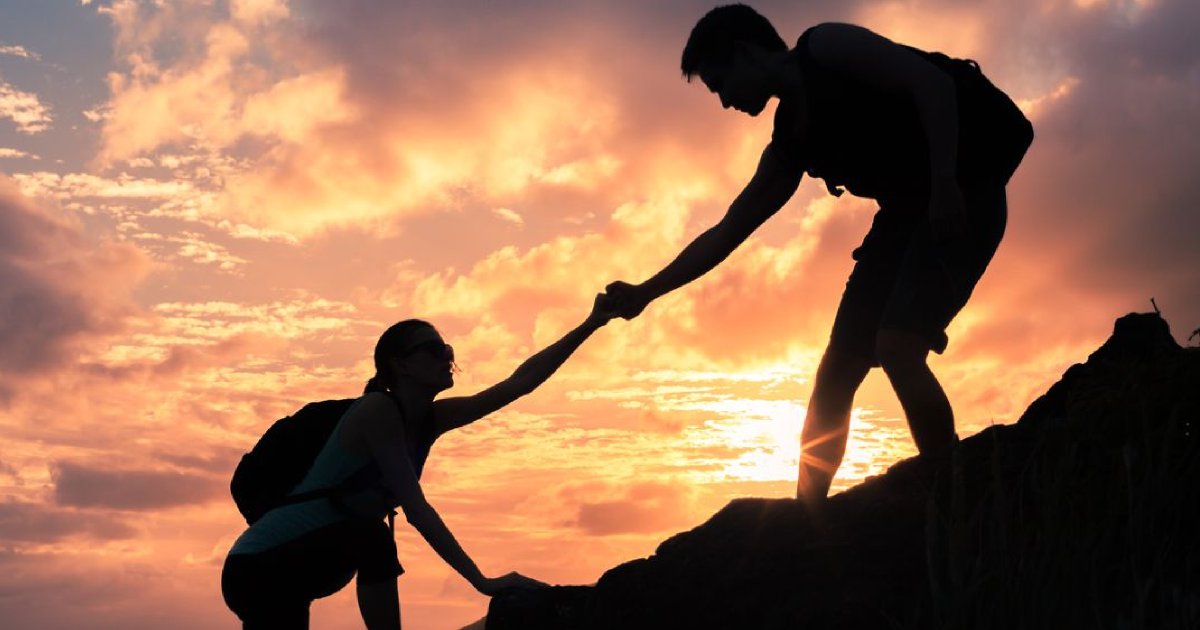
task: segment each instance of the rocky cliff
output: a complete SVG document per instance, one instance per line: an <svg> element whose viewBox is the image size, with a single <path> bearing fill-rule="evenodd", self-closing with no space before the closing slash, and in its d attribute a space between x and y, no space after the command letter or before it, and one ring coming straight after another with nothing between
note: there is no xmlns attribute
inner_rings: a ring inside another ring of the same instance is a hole
<svg viewBox="0 0 1200 630"><path fill-rule="evenodd" d="M494 599L487 618L488 630L624 630L675 628L767 629L826 628L1200 628L1200 350L1181 348L1157 314L1131 314L1118 320L1111 338L1084 362L1073 366L1013 424L993 426L962 441L953 462L936 466L909 459L810 510L792 499L736 499L702 525L664 541L654 555L609 569L594 586L564 587Z"/></svg>

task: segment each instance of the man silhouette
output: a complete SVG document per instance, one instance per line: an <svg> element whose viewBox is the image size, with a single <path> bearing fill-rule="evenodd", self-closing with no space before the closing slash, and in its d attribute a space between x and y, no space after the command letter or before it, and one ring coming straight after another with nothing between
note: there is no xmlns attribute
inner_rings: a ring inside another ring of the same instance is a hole
<svg viewBox="0 0 1200 630"><path fill-rule="evenodd" d="M845 288L816 378L803 433L797 497L811 501L823 500L844 454L854 394L871 368L881 365L900 401L922 459L935 464L946 459L957 441L951 404L926 362L929 351L941 353L948 342L944 329L966 302L1001 240L1006 222L1005 186L1032 140L1032 128L1012 102L981 75L977 64L903 46L859 26L829 22L809 28L790 51L768 20L743 4L716 7L695 24L682 54L682 71L688 81L697 76L725 107L758 116L772 97L778 99L773 133L753 176L720 221L687 245L671 263L640 285L613 281L606 290L622 318L636 317L650 301L693 280L715 267L790 199L805 173L824 179L830 192L839 196L843 190L877 200L879 209L863 242L851 255L856 263Z"/></svg>

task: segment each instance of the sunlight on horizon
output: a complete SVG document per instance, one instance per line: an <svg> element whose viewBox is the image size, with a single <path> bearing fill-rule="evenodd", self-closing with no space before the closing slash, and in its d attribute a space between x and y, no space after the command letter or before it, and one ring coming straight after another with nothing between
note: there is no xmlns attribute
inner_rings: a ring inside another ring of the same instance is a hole
<svg viewBox="0 0 1200 630"><path fill-rule="evenodd" d="M613 400L622 408L657 413L665 426L679 426L680 433L670 438L684 452L674 452L669 463L691 482L704 485L745 482L783 482L794 484L798 474L801 432L807 413L808 384L817 365L816 353L808 352L803 361L779 361L763 366L726 372L714 371L662 370L638 372L630 379L639 385L569 393L567 399L580 401ZM871 476L884 472L892 463L916 454L905 421L869 407L855 406L852 411L846 454L833 484L833 492L844 490Z"/></svg>
<svg viewBox="0 0 1200 630"><path fill-rule="evenodd" d="M723 418L706 421L703 426L687 432L685 439L699 446L723 445L742 452L734 458L723 461L718 471L693 473L699 483L712 483L734 481L796 481L800 454L800 437L807 410L806 405L797 402L738 399L724 401L708 408L728 414ZM841 491L869 477L880 474L897 461L916 454L907 427L902 419L883 417L873 410L856 407L852 413L846 453L833 485L834 491Z"/></svg>

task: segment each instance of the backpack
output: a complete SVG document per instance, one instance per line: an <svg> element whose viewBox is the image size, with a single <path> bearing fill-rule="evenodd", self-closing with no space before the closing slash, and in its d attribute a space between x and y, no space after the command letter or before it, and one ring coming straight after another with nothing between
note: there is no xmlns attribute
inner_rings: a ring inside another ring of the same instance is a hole
<svg viewBox="0 0 1200 630"><path fill-rule="evenodd" d="M808 46L811 28L803 33L795 46L810 85L806 97L809 115L820 116L820 122L806 139L801 156L790 156L805 164L810 176L824 178L830 193L840 197L844 185L857 195L878 197L911 184L912 172L895 172L895 155L864 149L864 145L892 147L892 151L924 150L925 134L909 112L899 110L900 100L884 114L894 117L881 119L877 106L879 96L864 90L856 81L818 66L813 62ZM945 72L954 79L958 108L958 176L966 180L984 180L1007 184L1034 139L1032 125L1011 99L985 76L976 61L952 58L944 54L903 46ZM794 154L801 151L785 142L779 145ZM779 118L783 101L776 113L776 130L780 127ZM868 113L870 124L862 127Z"/></svg>
<svg viewBox="0 0 1200 630"><path fill-rule="evenodd" d="M336 508L352 514L340 501L341 497L370 487L381 478L381 473L374 463L367 465L336 486L317 489L294 495L290 493L305 477L342 417L358 399L352 398L309 403L292 415L278 420L269 427L250 452L244 454L231 479L230 490L235 503L248 524L253 524L273 508L328 496ZM408 453L418 479L437 436L432 425L420 426L401 413L401 421L409 434ZM402 408L398 399L391 392L384 392L398 407ZM389 526L394 529L395 510L389 514Z"/></svg>
<svg viewBox="0 0 1200 630"><path fill-rule="evenodd" d="M309 403L292 415L276 421L262 436L250 452L244 455L235 470L230 483L231 495L248 524L252 524L273 508L334 493L335 489L325 489L294 496L288 496L292 489L303 480L340 419L357 399L338 399Z"/></svg>
<svg viewBox="0 0 1200 630"><path fill-rule="evenodd" d="M1016 104L984 75L978 63L973 60L953 58L939 52L928 52L909 47L905 47L924 57L952 77L955 81L958 104L960 143L959 162L969 164L967 176L985 174L998 176L1006 185L1034 140L1033 126Z"/></svg>

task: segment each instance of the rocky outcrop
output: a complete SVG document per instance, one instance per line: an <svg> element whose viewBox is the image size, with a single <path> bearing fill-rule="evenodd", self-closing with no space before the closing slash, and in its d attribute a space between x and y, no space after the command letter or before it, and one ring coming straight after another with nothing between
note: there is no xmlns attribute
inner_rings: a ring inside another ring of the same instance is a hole
<svg viewBox="0 0 1200 630"><path fill-rule="evenodd" d="M568 630L694 628L1020 628L1041 627L1200 628L1200 351L1181 348L1157 314L1131 314L1118 320L1111 338L1082 363L1073 366L1012 425L995 425L963 441L952 463L933 465L911 458L812 509L790 499L736 499L702 525L664 541L654 555L612 568L592 587L560 587L492 600L487 621L488 630Z"/></svg>

